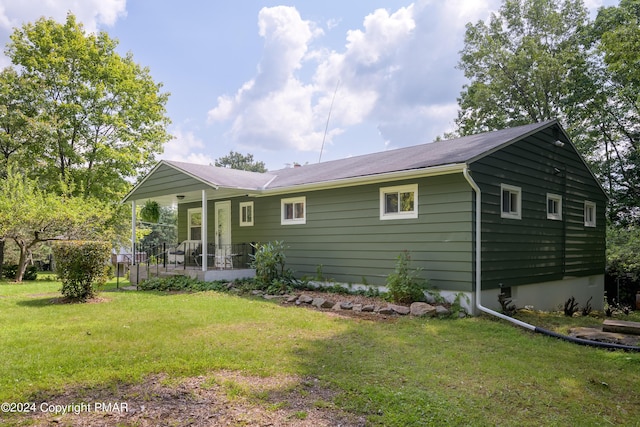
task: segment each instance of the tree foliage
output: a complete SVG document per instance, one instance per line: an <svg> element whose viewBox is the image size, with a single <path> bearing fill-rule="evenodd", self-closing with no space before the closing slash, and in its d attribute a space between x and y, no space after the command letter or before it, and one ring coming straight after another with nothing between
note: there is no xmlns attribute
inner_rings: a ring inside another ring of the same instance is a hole
<svg viewBox="0 0 640 427"><path fill-rule="evenodd" d="M23 75L17 73L11 66L0 71L0 179L5 178L10 160L23 165L30 165L34 162L29 159L28 152L36 149L41 141L40 136L41 127L37 119L38 112L36 99L38 95L37 86Z"/></svg>
<svg viewBox="0 0 640 427"><path fill-rule="evenodd" d="M611 220L623 224L637 223L640 219L640 175L637 171L640 166L640 73L638 65L640 61L640 0L622 0L619 6L600 9L591 31L592 39L596 51L599 55L592 65L592 73L596 75L594 93L595 101L591 106L580 111L584 120L590 124L592 132L600 138L601 144L593 144L597 152L602 154L600 173L604 180L612 198Z"/></svg>
<svg viewBox="0 0 640 427"><path fill-rule="evenodd" d="M596 21L590 21L582 0L505 0L499 11L487 21L467 25L464 47L459 64L470 82L464 86L459 99L458 133L464 135L556 118L561 120L572 139L602 181L612 200L609 216L615 223L637 222L640 217L640 175L636 172L640 166L640 74L637 65L640 61L640 0L622 0L619 6L600 9Z"/></svg>
<svg viewBox="0 0 640 427"><path fill-rule="evenodd" d="M231 151L228 156L224 156L215 160L215 166L248 171L259 172L266 172L267 170L264 162L254 160L254 156L251 154L244 155L238 152Z"/></svg>
<svg viewBox="0 0 640 427"><path fill-rule="evenodd" d="M481 21L475 24L466 24L465 45L458 65L470 82L464 87L459 100L460 111L457 119L458 131L464 135L557 118L564 119L566 105L572 101L571 88L576 75L584 72L585 56L581 31L587 24L587 12L580 0L506 0L498 12L492 15L488 23Z"/></svg>
<svg viewBox="0 0 640 427"><path fill-rule="evenodd" d="M113 211L103 202L96 199L73 196L62 196L40 189L36 182L10 168L5 179L0 181L0 236L13 241L20 251L16 281L21 281L26 268L28 255L33 248L42 243L60 240L109 236L107 232L113 219Z"/></svg>
<svg viewBox="0 0 640 427"><path fill-rule="evenodd" d="M169 121L165 113L166 93L161 93L161 85L154 82L148 69L135 63L131 54L120 56L115 50L118 43L105 33L87 34L71 13L64 24L43 18L34 23L28 23L15 30L6 51L19 73L24 89L18 103L27 108L16 113L16 120L32 118L39 124L41 143L27 146L29 158L39 160L36 168L24 168L44 183L58 191L60 182L72 183L76 195L99 195L110 200L119 200L130 186L126 178L131 178L153 163L156 155L162 151L162 144L170 139L165 129ZM38 96L33 100L33 92L29 87L36 87ZM23 140L16 136L12 139L14 146ZM8 70L5 81L11 76Z"/></svg>

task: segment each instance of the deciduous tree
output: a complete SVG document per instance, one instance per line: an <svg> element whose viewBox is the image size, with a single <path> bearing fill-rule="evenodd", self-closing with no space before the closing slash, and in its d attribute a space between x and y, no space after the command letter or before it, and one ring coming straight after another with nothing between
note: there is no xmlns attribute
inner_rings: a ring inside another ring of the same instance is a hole
<svg viewBox="0 0 640 427"><path fill-rule="evenodd" d="M62 196L40 189L36 182L9 168L6 179L0 181L0 237L12 240L18 246L20 254L16 281L21 281L26 268L28 254L36 245L57 240L104 238L109 238L108 228L114 212L98 199L74 196Z"/></svg>
<svg viewBox="0 0 640 427"><path fill-rule="evenodd" d="M458 101L460 109L457 120L458 132L465 135L556 118L565 119L567 102L575 102L571 94L572 80L585 72L586 56L581 29L588 24L587 12L581 0L506 0L498 12L492 15L488 23L481 21L475 24L467 23L464 47L458 64L471 83L464 86Z"/></svg>
<svg viewBox="0 0 640 427"><path fill-rule="evenodd" d="M117 42L103 32L88 35L72 14L68 14L65 24L60 24L51 19L41 19L34 23L28 23L15 30L6 51L21 76L38 87L37 120L46 130L43 146L32 146L32 158L42 162L34 173L40 181L57 190L60 182L72 183L76 195L95 195L108 200L119 200L130 187L128 180L138 175L141 170L153 164L156 154L161 153L163 143L171 139L165 129L169 121L164 108L169 95L161 92L162 85L154 82L148 68L144 68L134 62L132 54L121 56L116 51Z"/></svg>
<svg viewBox="0 0 640 427"><path fill-rule="evenodd" d="M215 166L257 172L266 172L267 170L264 162L254 160L254 156L251 154L244 155L238 152L231 151L228 156L224 156L215 160Z"/></svg>

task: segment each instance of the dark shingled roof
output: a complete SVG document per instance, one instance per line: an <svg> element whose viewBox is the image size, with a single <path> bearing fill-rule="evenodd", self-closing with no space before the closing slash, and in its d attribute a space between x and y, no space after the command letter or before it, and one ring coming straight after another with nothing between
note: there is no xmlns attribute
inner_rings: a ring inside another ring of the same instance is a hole
<svg viewBox="0 0 640 427"><path fill-rule="evenodd" d="M244 171L234 169L172 161L163 162L194 177L217 187L232 189L255 190L280 189L302 185L372 176L386 173L425 169L440 166L468 163L520 139L557 123L556 119L549 121L478 134L449 140L440 141L337 160L261 173Z"/></svg>
<svg viewBox="0 0 640 427"><path fill-rule="evenodd" d="M269 189L280 188L313 183L369 176L386 173L422 169L439 166L456 164L469 162L488 153L556 123L556 119L549 121L489 132L448 140L440 141L343 159L307 165L296 168L288 168L269 172L270 175L276 175L275 179L267 185Z"/></svg>

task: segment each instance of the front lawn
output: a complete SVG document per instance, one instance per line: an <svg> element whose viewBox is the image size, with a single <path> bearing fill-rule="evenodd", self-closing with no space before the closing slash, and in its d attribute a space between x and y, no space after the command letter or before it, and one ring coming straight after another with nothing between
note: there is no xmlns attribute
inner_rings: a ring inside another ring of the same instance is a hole
<svg viewBox="0 0 640 427"><path fill-rule="evenodd" d="M93 390L118 390L125 384L136 385L160 375L167 384L198 380L202 390L206 384L226 384L227 398L235 393L256 397L250 404L267 412L281 409L273 399L296 388L291 379L313 384L313 394L301 386L299 394L310 402L308 408L296 409L289 421L291 425L311 420L310 414L326 410L339 411L369 425L402 426L421 425L637 425L640 414L640 354L587 348L525 331L502 321L484 317L451 320L404 318L381 322L347 318L309 309L286 307L273 302L218 293L101 292L99 302L84 304L52 304L59 295L60 284L51 280L20 284L0 283L0 402L50 402L77 389L78 399L88 400ZM219 380L220 373L281 381L281 390L271 388L260 393ZM35 420L3 412L0 421L17 424ZM134 424L125 418L123 425ZM62 416L57 422L69 422Z"/></svg>

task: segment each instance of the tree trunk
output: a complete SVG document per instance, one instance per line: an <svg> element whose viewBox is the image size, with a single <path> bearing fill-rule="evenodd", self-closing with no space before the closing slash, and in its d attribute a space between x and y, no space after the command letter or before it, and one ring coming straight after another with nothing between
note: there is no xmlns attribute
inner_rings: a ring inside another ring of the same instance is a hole
<svg viewBox="0 0 640 427"><path fill-rule="evenodd" d="M17 272L16 273L15 282L22 282L23 277L26 270L27 258L28 250L27 245L23 242L17 240L15 241L18 246L20 250L20 254Z"/></svg>

